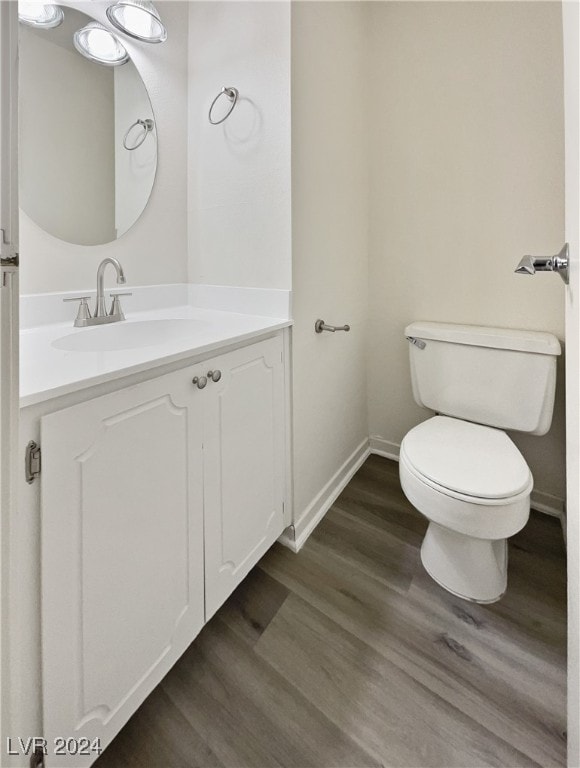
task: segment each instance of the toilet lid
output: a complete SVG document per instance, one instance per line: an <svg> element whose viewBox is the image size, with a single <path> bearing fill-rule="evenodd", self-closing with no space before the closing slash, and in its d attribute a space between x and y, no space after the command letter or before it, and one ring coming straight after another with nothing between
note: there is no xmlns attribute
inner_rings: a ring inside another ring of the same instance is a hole
<svg viewBox="0 0 580 768"><path fill-rule="evenodd" d="M404 438L401 448L402 454L418 473L444 488L470 496L485 498L506 498L524 491L530 482L531 473L522 455L506 433L501 430L444 416L436 416L412 429Z"/></svg>

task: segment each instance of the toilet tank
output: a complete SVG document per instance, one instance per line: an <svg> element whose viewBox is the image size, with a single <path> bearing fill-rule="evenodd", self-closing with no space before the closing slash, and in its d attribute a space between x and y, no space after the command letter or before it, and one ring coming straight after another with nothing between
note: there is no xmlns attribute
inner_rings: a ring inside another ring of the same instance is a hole
<svg viewBox="0 0 580 768"><path fill-rule="evenodd" d="M560 343L556 337L548 333L488 327L429 322L415 322L406 327L405 335L409 340L411 376L414 398L418 404L442 414L482 424L541 435L549 430L552 419L556 378L556 358L561 352Z"/></svg>

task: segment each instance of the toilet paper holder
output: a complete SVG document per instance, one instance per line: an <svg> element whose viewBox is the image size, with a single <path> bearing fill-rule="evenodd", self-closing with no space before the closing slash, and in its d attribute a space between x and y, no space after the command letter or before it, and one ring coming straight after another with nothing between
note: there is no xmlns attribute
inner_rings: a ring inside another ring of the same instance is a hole
<svg viewBox="0 0 580 768"><path fill-rule="evenodd" d="M342 326L335 326L326 324L324 320L318 319L315 323L315 332L319 334L325 331L333 332L340 331L350 331L350 325L346 324Z"/></svg>

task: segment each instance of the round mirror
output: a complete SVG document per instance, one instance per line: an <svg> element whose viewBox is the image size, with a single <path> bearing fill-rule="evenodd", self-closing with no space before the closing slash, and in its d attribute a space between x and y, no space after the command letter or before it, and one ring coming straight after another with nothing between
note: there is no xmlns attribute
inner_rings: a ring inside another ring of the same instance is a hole
<svg viewBox="0 0 580 768"><path fill-rule="evenodd" d="M28 216L46 232L65 241L81 245L96 245L110 242L122 236L138 219L146 206L154 183L157 161L157 141L155 119L145 86L133 62L129 58L119 66L105 65L80 53L74 42L76 33L95 20L74 8L63 7L64 18L58 27L41 27L20 23L19 77L20 205Z"/></svg>

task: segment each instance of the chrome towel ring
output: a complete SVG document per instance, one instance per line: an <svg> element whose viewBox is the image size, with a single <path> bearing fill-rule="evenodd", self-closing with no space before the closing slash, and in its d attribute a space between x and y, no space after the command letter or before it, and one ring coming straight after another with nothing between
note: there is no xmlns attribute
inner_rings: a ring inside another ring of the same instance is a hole
<svg viewBox="0 0 580 768"><path fill-rule="evenodd" d="M232 112L236 105L239 94L239 91L233 87L223 87L216 97L215 97L210 106L208 115L209 121L212 125L218 125L226 120ZM231 106L225 115L221 119L217 120L212 119L212 111L216 103L223 95L231 102Z"/></svg>
<svg viewBox="0 0 580 768"><path fill-rule="evenodd" d="M129 128L125 134L123 141L123 145L126 150L131 151L135 150L143 144L147 136L153 129L155 125L153 119L137 119ZM138 136L136 141L132 146L128 146L127 141L129 135L134 128L140 126L144 129Z"/></svg>

